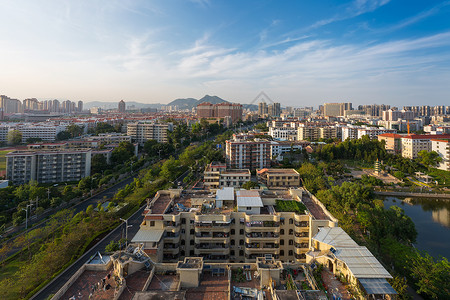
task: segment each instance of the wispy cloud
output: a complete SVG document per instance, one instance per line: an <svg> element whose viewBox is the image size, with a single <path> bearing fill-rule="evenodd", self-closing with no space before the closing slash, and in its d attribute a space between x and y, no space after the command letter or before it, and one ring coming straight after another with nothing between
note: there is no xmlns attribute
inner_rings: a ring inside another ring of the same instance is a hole
<svg viewBox="0 0 450 300"><path fill-rule="evenodd" d="M391 26L386 29L382 30L384 32L393 31L407 27L423 20L432 16L436 14L443 8L450 5L450 1L446 1L444 2L439 4L429 9L425 10L414 16L406 19L395 25Z"/></svg>

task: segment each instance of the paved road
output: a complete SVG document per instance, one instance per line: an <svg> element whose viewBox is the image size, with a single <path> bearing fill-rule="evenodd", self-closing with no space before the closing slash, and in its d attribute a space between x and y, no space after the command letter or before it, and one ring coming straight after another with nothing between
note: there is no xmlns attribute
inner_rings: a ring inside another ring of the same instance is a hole
<svg viewBox="0 0 450 300"><path fill-rule="evenodd" d="M75 214L81 211L85 211L88 206L91 205L97 206L98 201L102 201L104 197L111 198L117 191L133 181L134 177L138 175L138 172L135 172L133 177L126 179L98 194L88 199L81 203L79 203L72 207L75 211ZM23 249L18 247L12 249L5 258L6 259L11 256ZM49 220L45 220L33 227L32 229L40 228L45 226ZM21 235L20 234L12 238L14 239Z"/></svg>
<svg viewBox="0 0 450 300"><path fill-rule="evenodd" d="M125 224L123 223L117 227L108 235L104 239L100 241L73 264L64 271L50 283L31 298L39 300L42 299L47 299L51 295L55 294L76 272L83 264L87 262L89 258L93 256L97 251L104 252L105 247L113 240L119 240L124 232ZM131 239L137 232L139 230L140 224L142 221L142 213L146 204L128 219L128 226L133 225L128 230L128 238Z"/></svg>

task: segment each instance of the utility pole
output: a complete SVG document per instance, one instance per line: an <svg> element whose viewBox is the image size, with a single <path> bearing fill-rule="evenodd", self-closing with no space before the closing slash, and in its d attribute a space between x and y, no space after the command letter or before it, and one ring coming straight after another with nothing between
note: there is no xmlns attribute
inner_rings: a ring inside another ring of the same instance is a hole
<svg viewBox="0 0 450 300"><path fill-rule="evenodd" d="M30 207L33 205L31 204L27 204L26 208L23 208L21 209L26 211L26 231L28 227L28 207Z"/></svg>
<svg viewBox="0 0 450 300"><path fill-rule="evenodd" d="M50 187L47 188L48 199L49 201L50 195Z"/></svg>

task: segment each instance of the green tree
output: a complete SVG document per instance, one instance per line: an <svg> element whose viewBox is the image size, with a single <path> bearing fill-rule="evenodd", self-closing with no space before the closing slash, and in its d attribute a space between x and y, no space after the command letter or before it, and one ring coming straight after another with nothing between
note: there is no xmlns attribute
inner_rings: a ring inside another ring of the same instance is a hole
<svg viewBox="0 0 450 300"><path fill-rule="evenodd" d="M418 152L418 156L417 160L420 164L421 163L428 168L431 167L435 167L438 163L442 161L442 159L436 151L429 151L423 150Z"/></svg>
<svg viewBox="0 0 450 300"><path fill-rule="evenodd" d="M161 167L161 171L160 173L161 177L166 178L172 181L179 175L181 167L179 161L174 159L175 158L171 157L165 161Z"/></svg>
<svg viewBox="0 0 450 300"><path fill-rule="evenodd" d="M118 250L119 250L120 245L119 244L119 243L115 241L112 241L105 247L105 251L108 252L114 252Z"/></svg>
<svg viewBox="0 0 450 300"><path fill-rule="evenodd" d="M101 154L96 154L92 157L91 164L92 173L99 173L107 169L108 169L108 167L107 160L105 156Z"/></svg>
<svg viewBox="0 0 450 300"><path fill-rule="evenodd" d="M22 133L18 130L12 130L8 132L7 137L7 141L8 145L17 145L22 143Z"/></svg>
<svg viewBox="0 0 450 300"><path fill-rule="evenodd" d="M134 156L134 151L135 149L133 144L129 142L120 142L118 146L112 151L111 158L112 163L117 164L122 164L129 160L130 158Z"/></svg>
<svg viewBox="0 0 450 300"><path fill-rule="evenodd" d="M56 136L56 140L60 141L63 140L67 140L71 138L71 133L66 130L64 131L60 131Z"/></svg>
<svg viewBox="0 0 450 300"><path fill-rule="evenodd" d="M94 130L94 133L98 135L98 134L103 133L118 132L115 127L107 123L103 122L98 122Z"/></svg>
<svg viewBox="0 0 450 300"><path fill-rule="evenodd" d="M26 138L26 143L28 144L42 142L42 139L37 137L32 137L27 139Z"/></svg>
<svg viewBox="0 0 450 300"><path fill-rule="evenodd" d="M259 187L259 184L255 182L251 181L248 181L246 182L241 186L245 189L250 190L250 189Z"/></svg>
<svg viewBox="0 0 450 300"><path fill-rule="evenodd" d="M70 136L73 138L79 136L83 133L83 128L77 125L73 124L70 124L66 129L66 131L70 133Z"/></svg>

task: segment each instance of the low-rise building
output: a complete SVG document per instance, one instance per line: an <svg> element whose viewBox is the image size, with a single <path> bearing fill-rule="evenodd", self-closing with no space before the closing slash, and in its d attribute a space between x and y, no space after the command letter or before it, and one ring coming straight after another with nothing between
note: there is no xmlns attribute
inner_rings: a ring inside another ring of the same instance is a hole
<svg viewBox="0 0 450 300"><path fill-rule="evenodd" d="M297 139L297 130L296 128L288 127L270 127L269 130L269 135L273 138L277 140L292 141L298 140Z"/></svg>
<svg viewBox="0 0 450 300"><path fill-rule="evenodd" d="M270 159L273 160L277 159L277 160L281 161L283 158L283 154L288 153L292 151L302 150L305 147L311 144L309 141L272 141L270 147Z"/></svg>
<svg viewBox="0 0 450 300"><path fill-rule="evenodd" d="M258 180L263 183L269 188L284 187L295 187L300 186L300 176L298 172L294 169L276 169L272 168L268 169L267 168L258 170L257 171Z"/></svg>
<svg viewBox="0 0 450 300"><path fill-rule="evenodd" d="M234 188L242 187L242 185L249 181L251 181L251 174L249 169L229 169L221 172L220 171L219 184L219 188L226 187L236 187Z"/></svg>

